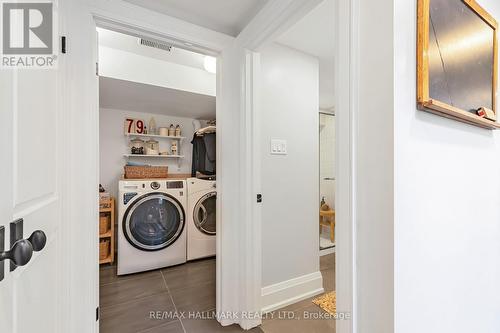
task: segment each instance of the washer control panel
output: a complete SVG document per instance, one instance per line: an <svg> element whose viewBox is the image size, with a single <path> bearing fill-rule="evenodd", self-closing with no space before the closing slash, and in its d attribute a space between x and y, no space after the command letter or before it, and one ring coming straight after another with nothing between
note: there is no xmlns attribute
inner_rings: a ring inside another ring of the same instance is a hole
<svg viewBox="0 0 500 333"><path fill-rule="evenodd" d="M133 198L139 193L133 192L135 193L125 193L123 196L123 201L125 205Z"/></svg>

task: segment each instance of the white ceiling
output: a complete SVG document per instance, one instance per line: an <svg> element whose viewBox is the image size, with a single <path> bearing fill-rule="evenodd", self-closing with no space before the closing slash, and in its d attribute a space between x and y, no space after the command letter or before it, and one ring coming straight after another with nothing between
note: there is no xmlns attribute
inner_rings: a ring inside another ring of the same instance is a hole
<svg viewBox="0 0 500 333"><path fill-rule="evenodd" d="M237 36L247 24L269 0L124 0L128 2L155 11L184 20L191 23L233 36Z"/></svg>
<svg viewBox="0 0 500 333"><path fill-rule="evenodd" d="M133 82L104 77L100 77L99 85L100 95L100 107L104 108L124 110L167 115L205 120L214 119L216 114L216 99L215 97L173 89Z"/></svg>
<svg viewBox="0 0 500 333"><path fill-rule="evenodd" d="M335 4L334 0L325 0L307 15L278 38L277 42L305 53L310 54L318 58L320 63L320 108L324 110L331 110L334 106L334 78L335 36L335 24L332 18L335 17Z"/></svg>

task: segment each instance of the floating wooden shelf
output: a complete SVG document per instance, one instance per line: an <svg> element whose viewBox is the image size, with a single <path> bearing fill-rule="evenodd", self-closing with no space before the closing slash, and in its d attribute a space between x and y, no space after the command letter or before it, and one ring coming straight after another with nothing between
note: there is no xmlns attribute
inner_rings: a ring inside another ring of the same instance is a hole
<svg viewBox="0 0 500 333"><path fill-rule="evenodd" d="M167 136L148 134L139 134L127 133L129 134L125 134L125 136L130 137L138 137L157 138L170 139L181 140L186 139L186 137L178 136Z"/></svg>
<svg viewBox="0 0 500 333"><path fill-rule="evenodd" d="M150 155L132 154L124 154L124 156L128 158L133 157L137 157L154 158L184 158L184 155Z"/></svg>

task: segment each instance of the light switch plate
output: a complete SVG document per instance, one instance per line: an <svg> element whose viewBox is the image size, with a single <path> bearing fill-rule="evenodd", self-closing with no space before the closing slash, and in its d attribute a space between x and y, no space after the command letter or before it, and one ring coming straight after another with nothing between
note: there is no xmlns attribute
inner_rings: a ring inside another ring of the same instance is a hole
<svg viewBox="0 0 500 333"><path fill-rule="evenodd" d="M271 155L287 155L287 142L286 140L278 139L271 139L270 147L270 151Z"/></svg>

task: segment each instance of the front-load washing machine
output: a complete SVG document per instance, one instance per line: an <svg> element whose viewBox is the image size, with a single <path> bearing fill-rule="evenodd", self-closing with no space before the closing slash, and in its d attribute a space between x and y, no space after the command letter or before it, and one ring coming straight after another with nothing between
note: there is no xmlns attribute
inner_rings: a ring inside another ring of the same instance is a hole
<svg viewBox="0 0 500 333"><path fill-rule="evenodd" d="M161 180L123 180L119 182L119 203L118 214L119 218L118 237L118 259L117 270L119 275L145 271L180 264L186 262L186 247L185 208L187 203L186 182L175 180Z"/></svg>
<svg viewBox="0 0 500 333"><path fill-rule="evenodd" d="M187 181L188 199L187 228L187 260L192 260L205 257L214 256L216 253L216 199L217 195L216 188L216 182L212 180L206 180L195 178L189 178Z"/></svg>

